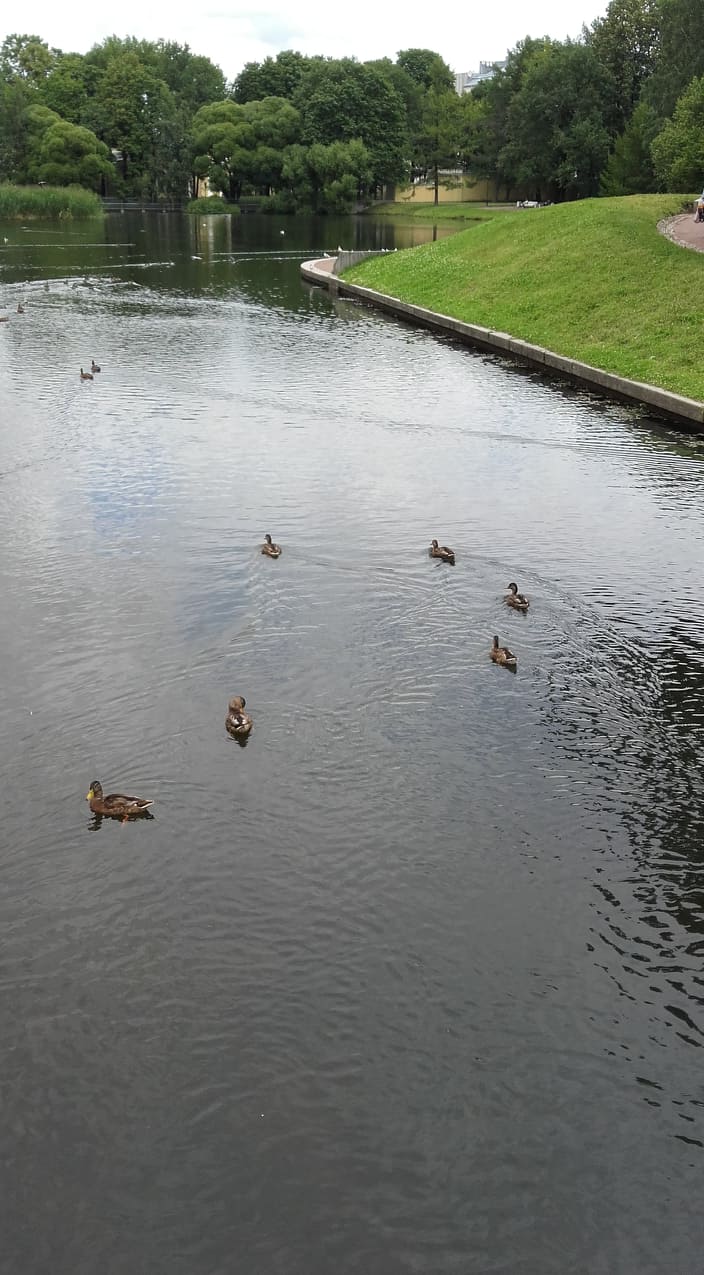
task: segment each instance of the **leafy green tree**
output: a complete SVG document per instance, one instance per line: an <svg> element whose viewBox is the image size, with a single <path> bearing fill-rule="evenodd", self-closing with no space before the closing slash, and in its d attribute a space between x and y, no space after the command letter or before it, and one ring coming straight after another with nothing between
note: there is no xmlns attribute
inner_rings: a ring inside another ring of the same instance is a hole
<svg viewBox="0 0 704 1275"><path fill-rule="evenodd" d="M432 173L434 185L434 203L438 205L440 173L441 168L457 169L459 162L461 111L461 100L454 91L433 86L425 94L423 103L421 129L416 142L415 160L419 167Z"/></svg>
<svg viewBox="0 0 704 1275"><path fill-rule="evenodd" d="M135 51L119 53L109 61L86 111L86 122L112 150L118 151L124 193L141 195L145 194L145 177L148 165L164 154L164 147L173 143L172 131L177 117L173 96L165 83L157 78L140 60ZM159 189L163 175L154 171L146 180L146 184Z"/></svg>
<svg viewBox="0 0 704 1275"><path fill-rule="evenodd" d="M492 78L479 84L471 94L463 95L462 102L478 103L482 109L465 122L464 137L461 130L461 145L470 168L475 176L494 180L504 185L508 192L516 183L514 156L510 146L511 137L510 110L513 102L520 92L529 66L551 43L548 39L536 40L527 37L508 53L505 68L498 70ZM464 107L466 111L471 112L471 107Z"/></svg>
<svg viewBox="0 0 704 1275"><path fill-rule="evenodd" d="M704 179L704 76L692 80L677 102L672 119L667 121L652 143L652 158L656 176L663 189L670 191L689 191L700 188Z"/></svg>
<svg viewBox="0 0 704 1275"><path fill-rule="evenodd" d="M58 50L52 50L38 35L12 34L7 36L0 47L0 77L6 81L23 80L36 86L45 79L54 63Z"/></svg>
<svg viewBox="0 0 704 1275"><path fill-rule="evenodd" d="M584 40L594 51L603 67L609 72L614 88L612 122L620 131L631 115L638 100L644 83L653 70L658 39L661 0L610 0L606 14L592 23L591 27L583 31Z"/></svg>
<svg viewBox="0 0 704 1275"><path fill-rule="evenodd" d="M433 87L438 91L455 89L455 76L439 54L429 49L419 48L410 48L397 53L396 63L420 88L427 90Z"/></svg>
<svg viewBox="0 0 704 1275"><path fill-rule="evenodd" d="M31 102L34 92L24 79L15 79L8 82L0 81L0 181L16 181L23 179L28 135L27 124L27 109Z"/></svg>
<svg viewBox="0 0 704 1275"><path fill-rule="evenodd" d="M311 145L317 142L327 145L335 141L361 140L369 151L373 186L402 179L408 168L408 143L404 104L395 88L385 76L373 67L348 58L313 62L302 78L294 99L302 119L302 140Z"/></svg>
<svg viewBox="0 0 704 1275"><path fill-rule="evenodd" d="M268 57L262 62L248 62L234 81L232 97L240 104L268 97L293 99L303 76L311 62L319 59L312 59L294 50L283 50L274 58Z"/></svg>
<svg viewBox="0 0 704 1275"><path fill-rule="evenodd" d="M76 54L61 54L57 58L48 75L38 89L38 97L40 102L72 123L81 123L87 109L90 94L95 89L96 69L86 62L85 58Z"/></svg>
<svg viewBox="0 0 704 1275"><path fill-rule="evenodd" d="M640 102L636 107L623 133L617 138L601 178L600 187L602 195L617 196L653 192L658 188L652 160L651 146L661 124L651 107L645 102Z"/></svg>
<svg viewBox="0 0 704 1275"><path fill-rule="evenodd" d="M328 145L315 143L308 148L299 144L290 146L285 153L282 177L293 208L321 213L331 212L344 213L351 211L364 189L368 187L372 178L371 159L366 147L357 138L347 142L334 142Z"/></svg>
<svg viewBox="0 0 704 1275"><path fill-rule="evenodd" d="M30 106L27 112L29 139L27 162L27 176L31 182L43 181L53 185L77 184L98 191L114 172L108 148L90 130L60 118L56 113L39 104Z"/></svg>
<svg viewBox="0 0 704 1275"><path fill-rule="evenodd" d="M223 193L230 202L237 202L241 195L243 184L250 175L251 157L256 145L256 137L254 129L246 116L244 106L232 101L224 101L202 107L194 117L191 134L194 171L201 177L208 177L211 187Z"/></svg>
<svg viewBox="0 0 704 1275"><path fill-rule="evenodd" d="M537 197L578 198L598 194L600 177L608 156L611 140L605 120L613 91L611 79L590 47L568 41L563 44L550 41L532 54L526 66L519 90L510 102L507 118L507 140L500 157L501 168L512 175L513 183L530 187Z"/></svg>
<svg viewBox="0 0 704 1275"><path fill-rule="evenodd" d="M659 34L653 72L643 90L645 99L662 120L672 116L676 103L693 79L704 75L704 4L699 0L661 0L659 11Z"/></svg>
<svg viewBox="0 0 704 1275"><path fill-rule="evenodd" d="M153 65L154 74L166 84L173 94L178 105L192 115L203 105L224 99L226 86L223 71L206 57L194 54L187 44L182 46L175 42L159 40L153 47L153 53L148 56L142 54L141 59L148 65Z"/></svg>

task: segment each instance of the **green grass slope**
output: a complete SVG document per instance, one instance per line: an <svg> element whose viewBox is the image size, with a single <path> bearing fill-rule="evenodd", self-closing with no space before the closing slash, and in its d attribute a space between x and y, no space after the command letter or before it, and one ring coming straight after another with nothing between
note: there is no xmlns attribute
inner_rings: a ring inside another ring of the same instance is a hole
<svg viewBox="0 0 704 1275"><path fill-rule="evenodd" d="M676 246L657 231L658 220L682 211L684 196L669 195L592 200L497 216L441 241L371 259L345 272L344 279L466 321L494 328L612 372L704 401L704 255Z"/></svg>

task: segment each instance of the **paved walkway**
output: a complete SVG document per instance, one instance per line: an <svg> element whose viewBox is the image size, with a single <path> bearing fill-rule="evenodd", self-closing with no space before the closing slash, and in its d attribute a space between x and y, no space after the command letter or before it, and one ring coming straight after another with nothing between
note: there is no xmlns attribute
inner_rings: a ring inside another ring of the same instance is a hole
<svg viewBox="0 0 704 1275"><path fill-rule="evenodd" d="M660 232L680 246L689 248L695 251L704 252L704 222L696 222L693 213L685 213L665 220L659 223Z"/></svg>

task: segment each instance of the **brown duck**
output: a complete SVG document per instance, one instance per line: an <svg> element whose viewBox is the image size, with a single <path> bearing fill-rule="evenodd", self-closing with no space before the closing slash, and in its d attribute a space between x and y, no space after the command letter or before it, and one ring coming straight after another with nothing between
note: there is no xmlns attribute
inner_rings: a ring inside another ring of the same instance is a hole
<svg viewBox="0 0 704 1275"><path fill-rule="evenodd" d="M246 702L245 697L237 696L230 699L225 725L226 729L230 735L241 740L248 736L252 728L252 719L244 710Z"/></svg>
<svg viewBox="0 0 704 1275"><path fill-rule="evenodd" d="M505 598L506 604L514 609L527 613L529 606L529 599L524 595L518 592L518 586L514 581L507 586L509 591Z"/></svg>
<svg viewBox="0 0 704 1275"><path fill-rule="evenodd" d="M517 665L517 658L506 646L500 646L498 636L494 635L493 644L490 652L490 656L493 662L507 668L516 669Z"/></svg>
<svg viewBox="0 0 704 1275"><path fill-rule="evenodd" d="M429 557L436 558L455 566L455 554L454 550L446 546L439 546L438 541L433 538L429 551Z"/></svg>
<svg viewBox="0 0 704 1275"><path fill-rule="evenodd" d="M119 793L104 795L101 783L95 778L91 783L86 799L89 803L91 811L97 815L119 818L124 822L130 818L145 814L149 807L154 804L152 800Z"/></svg>
<svg viewBox="0 0 704 1275"><path fill-rule="evenodd" d="M265 541L261 549L261 554L274 558L278 558L281 554L282 551L280 546L272 541L271 535L268 532L265 537Z"/></svg>

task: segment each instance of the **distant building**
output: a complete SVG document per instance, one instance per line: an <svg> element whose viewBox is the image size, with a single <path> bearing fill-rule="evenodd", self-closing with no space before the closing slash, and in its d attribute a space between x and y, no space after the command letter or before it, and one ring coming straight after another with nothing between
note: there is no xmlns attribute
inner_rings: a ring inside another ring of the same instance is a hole
<svg viewBox="0 0 704 1275"><path fill-rule="evenodd" d="M492 78L497 70L503 70L506 66L506 59L495 62L480 62L478 72L468 72L456 73L455 78L456 91L460 95L470 92L482 81Z"/></svg>

